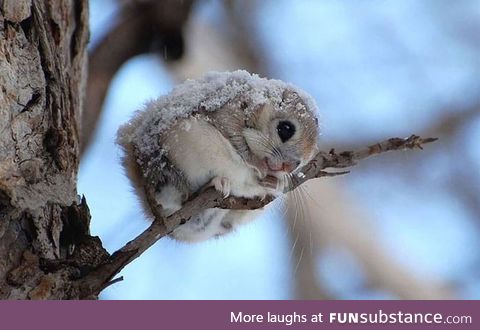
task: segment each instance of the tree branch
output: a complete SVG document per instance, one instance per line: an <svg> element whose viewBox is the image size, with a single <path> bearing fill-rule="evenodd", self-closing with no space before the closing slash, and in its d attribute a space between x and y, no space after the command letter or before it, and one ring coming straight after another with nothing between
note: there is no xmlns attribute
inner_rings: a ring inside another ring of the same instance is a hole
<svg viewBox="0 0 480 330"><path fill-rule="evenodd" d="M194 0L182 1L170 0L158 1L150 0L148 1L134 1L124 5L115 25L102 39L90 53L88 67L88 78L86 104L82 117L81 146L81 157L87 149L90 143L103 109L103 105L111 80L123 64L135 56L146 53L160 53L164 60L175 60L183 54L183 44L182 29L187 20Z"/></svg>
<svg viewBox="0 0 480 330"><path fill-rule="evenodd" d="M223 198L222 194L212 188L205 188L196 193L184 204L182 208L168 217L163 218L158 212L154 215L156 219L146 230L119 250L112 254L110 258L95 270L80 280L79 287L83 289L86 297L98 294L105 285L128 264L138 257L158 240L167 235L180 225L185 223L194 215L208 208L241 209L256 209L264 207L272 201L274 197L268 196L264 200L233 197ZM299 172L295 181L288 191L292 190L307 181L316 178L345 174L349 172L329 172L324 170L328 168L341 169L353 166L359 161L378 154L390 151L422 148L423 145L434 141L437 138L422 138L413 134L406 139L392 138L356 151L348 151L337 153L333 149L328 152L320 152ZM147 188L146 192L150 202L154 202L154 198L152 198L153 190ZM158 207L152 207L154 211Z"/></svg>

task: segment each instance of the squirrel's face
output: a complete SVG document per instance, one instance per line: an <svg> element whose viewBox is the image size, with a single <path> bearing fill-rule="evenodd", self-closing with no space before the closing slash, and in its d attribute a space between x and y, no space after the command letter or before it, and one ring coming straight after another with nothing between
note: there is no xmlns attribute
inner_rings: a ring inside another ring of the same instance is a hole
<svg viewBox="0 0 480 330"><path fill-rule="evenodd" d="M312 112L308 111L306 105L301 102L297 95L296 102L284 102L276 109L270 104L266 104L256 111L250 122L250 127L244 128L243 135L249 148L254 157L254 161L252 165L260 172L260 176L272 175L278 178L294 172L310 161L317 151L318 125L317 119Z"/></svg>

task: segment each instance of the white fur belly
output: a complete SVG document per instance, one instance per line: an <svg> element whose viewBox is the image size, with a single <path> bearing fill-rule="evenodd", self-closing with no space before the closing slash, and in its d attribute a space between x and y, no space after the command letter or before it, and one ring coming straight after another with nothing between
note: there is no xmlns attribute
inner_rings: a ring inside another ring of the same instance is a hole
<svg viewBox="0 0 480 330"><path fill-rule="evenodd" d="M264 196L267 192L263 187L258 184L254 171L246 165L230 143L218 130L203 119L193 118L188 118L179 123L168 135L163 143L163 147L167 150L169 159L173 162L178 169L182 171L194 191L206 184L215 177L223 177L230 180L231 190L231 195L249 198L259 196Z"/></svg>
<svg viewBox="0 0 480 330"><path fill-rule="evenodd" d="M214 209L206 209L199 214L191 218L187 223L180 226L173 231L171 235L178 240L188 242L197 242L220 237L235 230L239 225L244 224L253 220L260 214L261 210L236 210Z"/></svg>
<svg viewBox="0 0 480 330"><path fill-rule="evenodd" d="M182 171L188 182L192 191L196 191L214 178L226 178L230 184L230 195L249 198L267 195L266 189L259 185L253 170L247 166L232 146L215 127L202 119L190 118L184 120L169 132L162 145L168 153L168 158L178 169ZM186 224L180 226L173 231L171 236L180 241L197 242L220 236L232 231L239 225L254 219L260 211L250 211L214 209L207 209L192 217ZM157 200L164 208L166 216L181 208L180 193L172 186L168 186L157 195Z"/></svg>

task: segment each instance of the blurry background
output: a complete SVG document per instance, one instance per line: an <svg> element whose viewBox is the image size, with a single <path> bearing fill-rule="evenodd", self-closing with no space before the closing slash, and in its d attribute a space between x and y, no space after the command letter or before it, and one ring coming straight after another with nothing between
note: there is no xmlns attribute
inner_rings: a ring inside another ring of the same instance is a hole
<svg viewBox="0 0 480 330"><path fill-rule="evenodd" d="M347 150L366 145L391 137L415 134L441 138L421 151L395 152L364 161L347 176L315 180L293 195L270 206L261 218L231 235L199 244L187 245L164 238L121 272L125 280L106 289L100 297L107 299L388 299L442 298L480 299L480 1L405 0L401 1L294 0L232 1L208 0L187 1L91 0L90 76L86 115L95 118L103 100L98 82L109 87L95 133L81 163L78 193L85 194L92 213L92 234L100 236L109 251L113 252L148 226L120 164L121 152L114 142L116 129L149 99L165 94L177 83L186 78L194 78L209 70L230 70L242 68L296 84L315 97L320 110L323 149ZM136 34L114 30L124 24L131 29L136 23L128 22L129 15L148 23L152 15L174 23L165 29L141 27ZM159 35L146 47L134 49L150 33ZM152 2L158 5L160 12L144 9ZM120 67L109 85L108 71L111 75Z"/></svg>

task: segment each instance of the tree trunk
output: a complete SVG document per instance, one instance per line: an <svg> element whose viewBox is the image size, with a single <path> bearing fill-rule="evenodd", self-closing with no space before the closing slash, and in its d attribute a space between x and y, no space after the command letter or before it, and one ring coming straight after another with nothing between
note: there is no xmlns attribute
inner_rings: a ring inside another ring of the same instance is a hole
<svg viewBox="0 0 480 330"><path fill-rule="evenodd" d="M0 299L73 299L91 297L78 283L83 274L107 257L98 239L88 236L89 213L84 199L80 200L76 191L76 185L79 156L79 122L85 82L86 50L88 35L88 0L0 0L0 239Z"/></svg>

